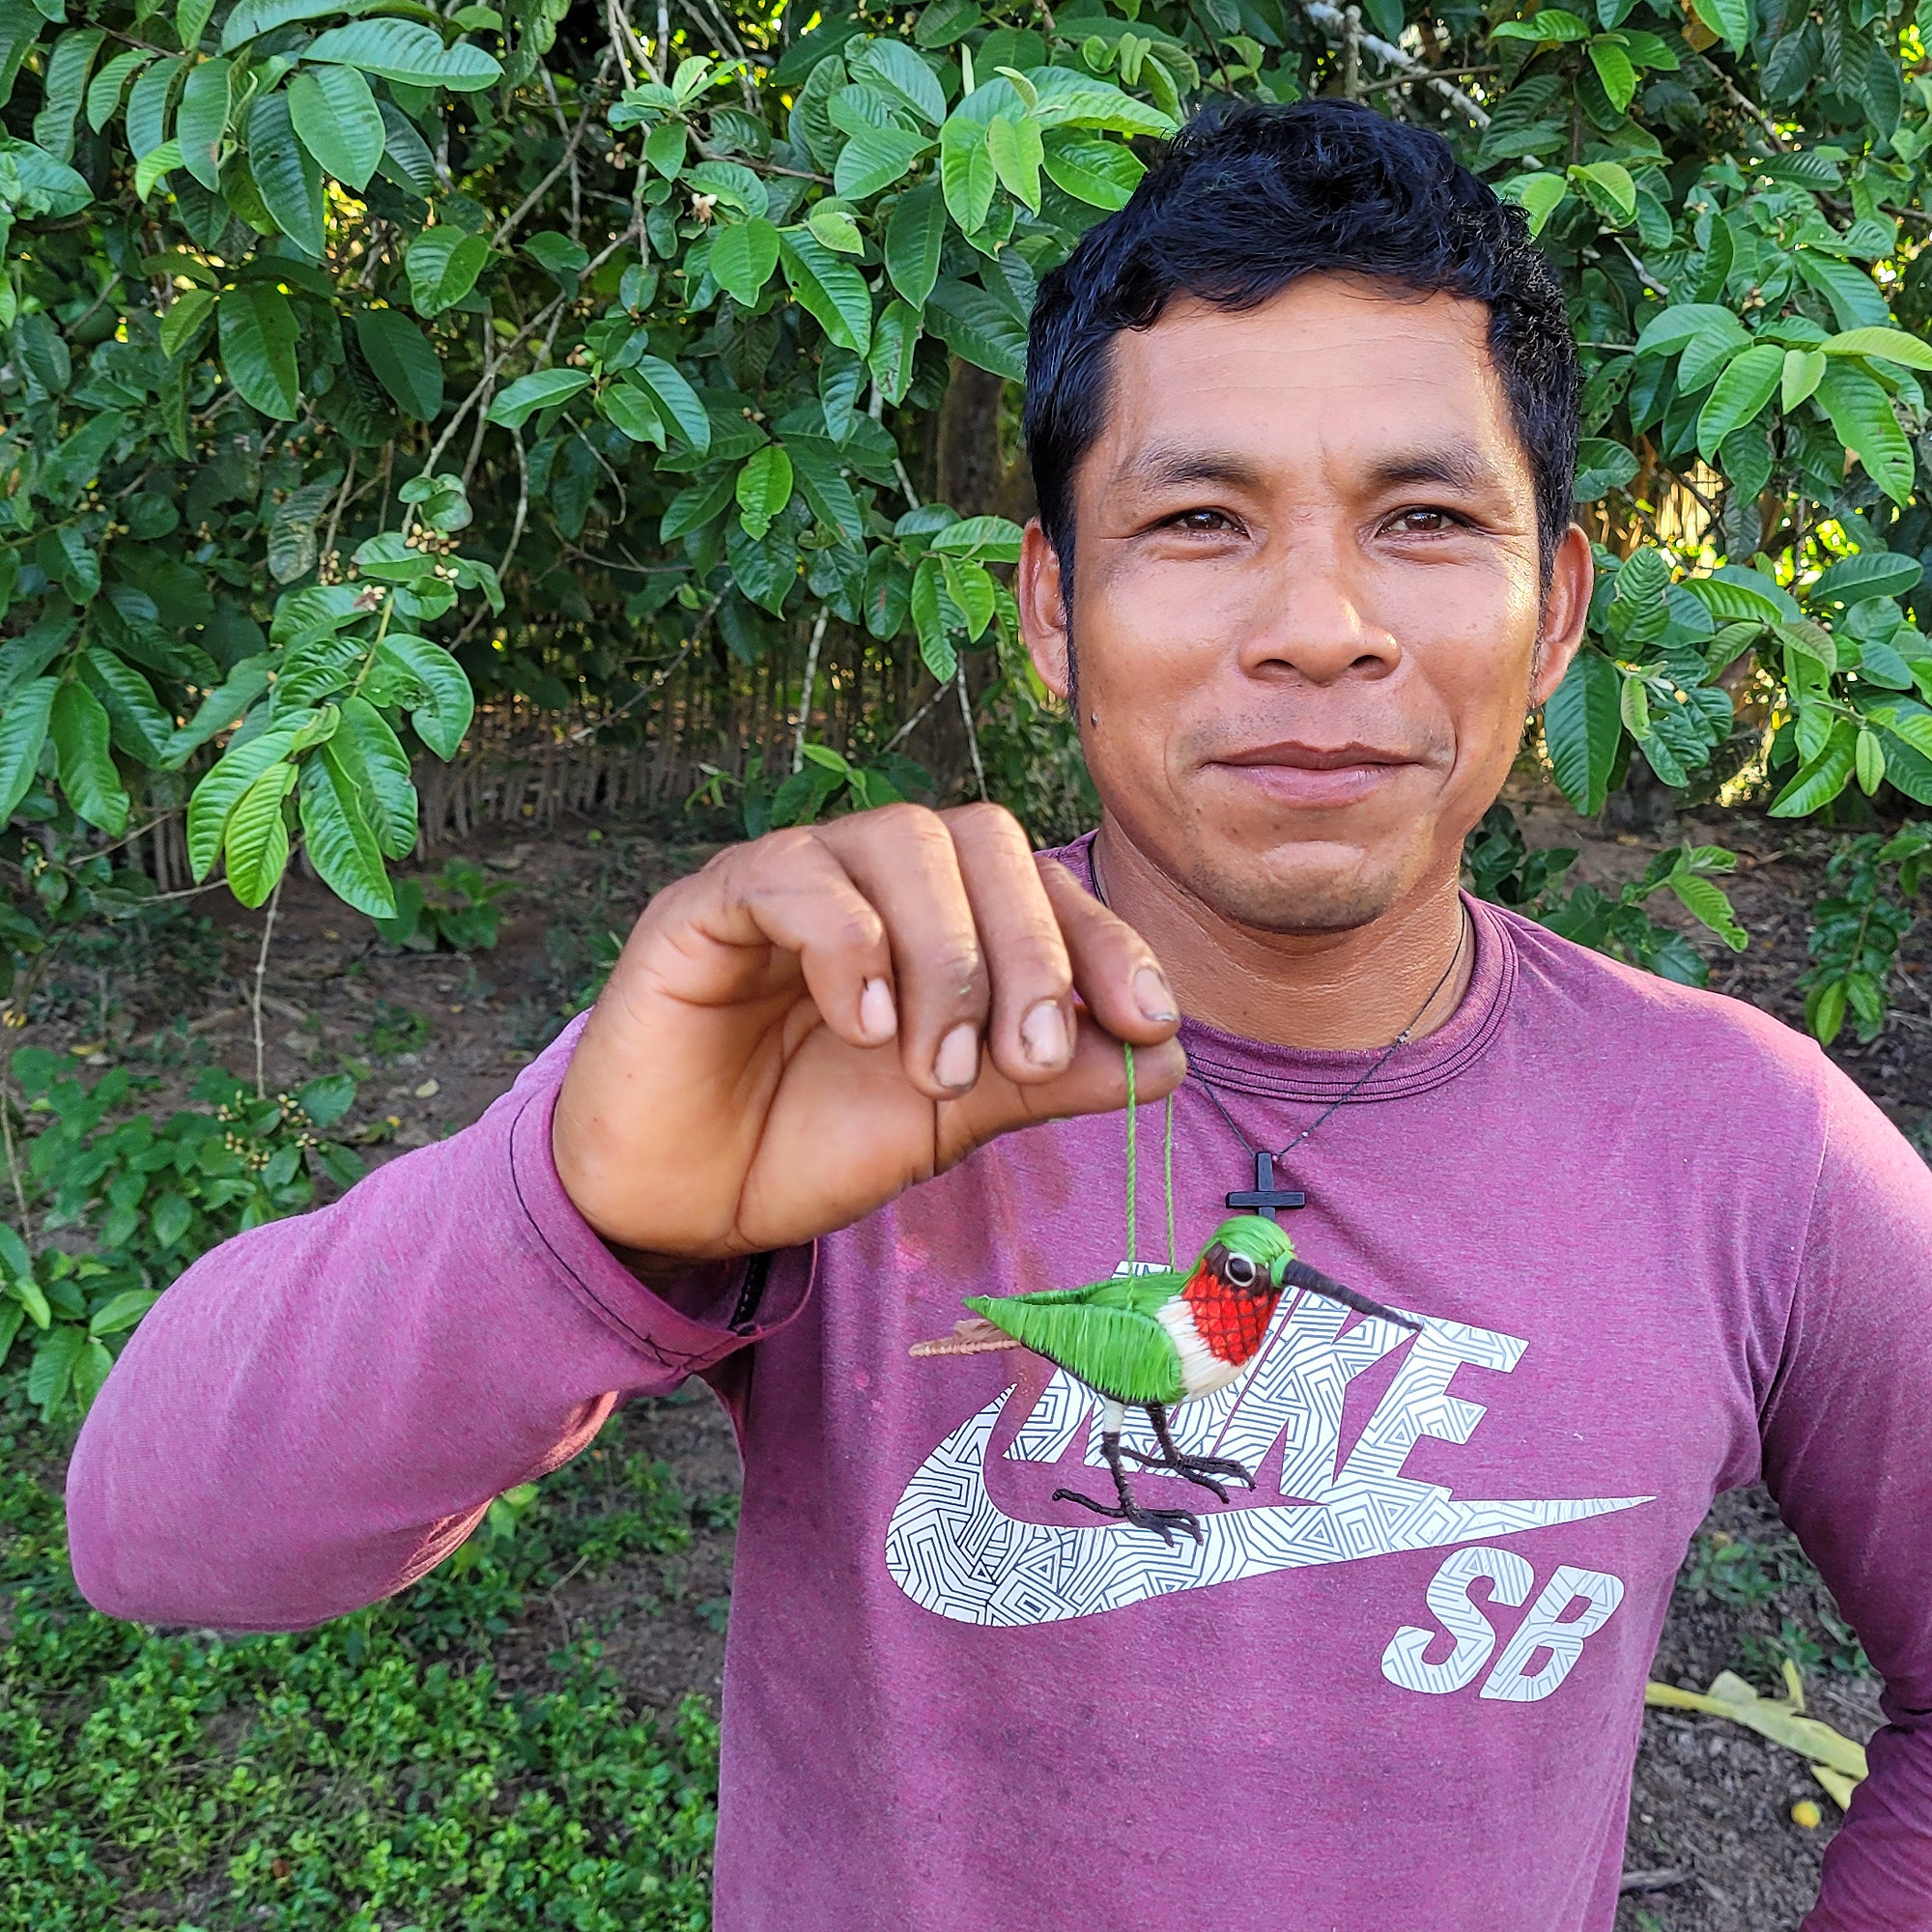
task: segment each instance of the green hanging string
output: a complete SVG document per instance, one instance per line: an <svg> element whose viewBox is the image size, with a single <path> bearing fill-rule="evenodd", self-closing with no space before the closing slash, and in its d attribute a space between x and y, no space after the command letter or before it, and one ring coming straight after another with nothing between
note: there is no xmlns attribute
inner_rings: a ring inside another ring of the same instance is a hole
<svg viewBox="0 0 1932 1932"><path fill-rule="evenodd" d="M1133 1049L1130 1044L1122 1043L1126 1090L1126 1165L1125 1187L1126 1226L1126 1264L1132 1268L1137 1259L1137 1123L1138 1106ZM1165 1100L1163 1141L1164 1193L1169 1268L1179 1266L1176 1220L1173 1159L1174 1134L1174 1097L1171 1093Z"/></svg>

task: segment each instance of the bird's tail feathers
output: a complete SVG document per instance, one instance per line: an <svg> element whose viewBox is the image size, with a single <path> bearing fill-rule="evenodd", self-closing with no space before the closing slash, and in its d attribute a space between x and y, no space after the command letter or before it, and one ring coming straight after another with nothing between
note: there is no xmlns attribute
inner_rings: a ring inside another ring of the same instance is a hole
<svg viewBox="0 0 1932 1932"><path fill-rule="evenodd" d="M957 1321L952 1334L946 1337L915 1343L908 1350L912 1357L964 1355L1017 1349L1023 1346L1016 1338L984 1319L977 1316Z"/></svg>

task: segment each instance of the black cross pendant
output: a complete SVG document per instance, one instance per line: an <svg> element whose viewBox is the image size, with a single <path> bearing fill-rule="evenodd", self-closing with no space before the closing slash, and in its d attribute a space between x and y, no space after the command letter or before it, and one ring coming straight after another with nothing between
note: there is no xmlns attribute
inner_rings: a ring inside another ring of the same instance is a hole
<svg viewBox="0 0 1932 1932"><path fill-rule="evenodd" d="M1231 1208L1254 1212L1272 1222L1277 1219L1276 1208L1297 1209L1307 1206L1305 1193L1294 1189L1275 1187L1274 1156L1266 1151L1256 1151L1254 1154L1255 1166L1255 1184L1252 1191L1235 1191L1226 1195L1226 1205Z"/></svg>

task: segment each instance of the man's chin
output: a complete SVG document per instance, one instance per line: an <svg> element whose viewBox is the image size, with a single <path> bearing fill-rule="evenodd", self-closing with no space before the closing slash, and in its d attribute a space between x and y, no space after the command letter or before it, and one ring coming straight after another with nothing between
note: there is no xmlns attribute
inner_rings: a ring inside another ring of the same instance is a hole
<svg viewBox="0 0 1932 1932"><path fill-rule="evenodd" d="M1284 936L1339 934L1368 926L1391 912L1411 883L1401 865L1385 856L1338 846L1283 846L1252 860L1229 860L1196 852L1185 871L1184 884L1208 910L1224 920L1251 930Z"/></svg>

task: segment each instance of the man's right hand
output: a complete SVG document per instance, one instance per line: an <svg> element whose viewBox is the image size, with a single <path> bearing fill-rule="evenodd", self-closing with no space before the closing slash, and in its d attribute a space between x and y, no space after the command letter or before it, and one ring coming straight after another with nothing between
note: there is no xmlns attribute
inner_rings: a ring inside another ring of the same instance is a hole
<svg viewBox="0 0 1932 1932"><path fill-rule="evenodd" d="M851 1223L1000 1134L1041 1120L1116 1109L1126 1099L1122 1041L1133 1043L1138 1098L1160 1098L1184 1076L1175 999L1147 943L1083 890L1056 861L1037 862L1015 818L992 805L945 811L896 805L736 845L656 896L639 921L573 1054L556 1105L552 1141L560 1180L590 1227L645 1273L797 1244Z"/></svg>

